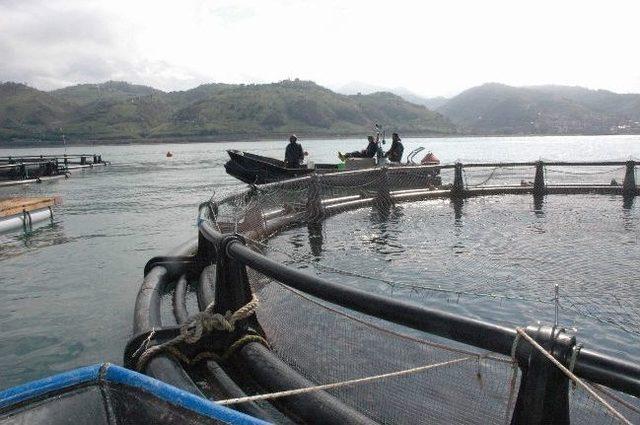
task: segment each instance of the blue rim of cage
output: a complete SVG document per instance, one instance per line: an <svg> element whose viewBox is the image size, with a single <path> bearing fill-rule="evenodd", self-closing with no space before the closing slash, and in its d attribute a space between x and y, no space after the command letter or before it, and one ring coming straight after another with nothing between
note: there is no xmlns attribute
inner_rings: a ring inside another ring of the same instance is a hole
<svg viewBox="0 0 640 425"><path fill-rule="evenodd" d="M84 385L110 383L119 384L144 391L151 394L157 398L171 404L185 409L206 417L227 423L249 425L268 424L261 420L215 403L145 375L108 363L83 367L0 391L0 411L5 411L17 406Z"/></svg>

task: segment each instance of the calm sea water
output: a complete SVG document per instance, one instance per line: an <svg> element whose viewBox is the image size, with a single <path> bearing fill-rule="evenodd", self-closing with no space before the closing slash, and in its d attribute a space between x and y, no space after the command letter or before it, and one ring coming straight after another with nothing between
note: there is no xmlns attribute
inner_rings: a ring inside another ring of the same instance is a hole
<svg viewBox="0 0 640 425"><path fill-rule="evenodd" d="M68 153L99 152L113 164L109 167L76 173L69 179L0 190L0 196L60 195L63 200L52 223L39 228L27 236L17 233L0 236L0 389L83 365L105 361L120 363L122 350L131 331L134 300L142 278L142 269L148 259L165 252L196 235L196 206L214 193L225 193L243 185L224 173L225 149L235 148L276 157L283 156L285 142L258 141L237 143L75 147L67 149ZM631 157L640 158L640 136L582 137L405 139L405 153L420 145L432 150L445 162L466 161L535 160L541 158L552 160L623 160ZM616 200L605 204L606 219L588 222L594 231L607 235L613 223L628 223L629 231L614 234L628 241L622 266L627 266L628 255L638 256L638 205L633 206L622 219L621 207ZM419 210L405 209L395 227L422 223L418 230L434 232L442 224L440 236L433 239L443 247L450 243L452 215L450 210L435 202L424 207L434 211L448 209L437 221L428 224ZM335 162L335 152L361 149L367 143L363 140L302 140L303 145L315 162ZM354 232L353 224L372 226L358 229L362 232L378 232L366 212L355 212L357 220L351 221L337 217L327 224L328 237L334 239L333 232ZM63 148L0 150L0 156L43 153L63 153ZM469 229L479 226L482 206L472 202L467 208ZM380 249L393 251L396 243L408 249L413 248L411 240L390 240ZM423 269L446 276L449 270L426 262ZM509 202L524 216L530 209L515 197ZM519 322L520 316L496 314L495 319L504 322ZM496 228L486 229L486 244L495 244ZM548 230L560 228L561 220L549 219L544 223ZM406 264L399 262L397 270L403 279L408 277ZM478 242L470 239L467 247L478 256ZM518 266L511 263L506 279L519 273ZM520 231L513 227L505 230L515 242ZM619 338L612 342L614 350L624 348L625 342ZM570 235L576 235L586 227L577 226ZM173 158L164 157L168 149L175 153ZM381 261L373 249L372 262ZM589 267L589 261L581 261L580 267ZM481 308L470 313L483 315ZM359 238L363 244L368 245L367 238ZM437 255L446 255L441 247ZM555 201L548 202L551 209Z"/></svg>

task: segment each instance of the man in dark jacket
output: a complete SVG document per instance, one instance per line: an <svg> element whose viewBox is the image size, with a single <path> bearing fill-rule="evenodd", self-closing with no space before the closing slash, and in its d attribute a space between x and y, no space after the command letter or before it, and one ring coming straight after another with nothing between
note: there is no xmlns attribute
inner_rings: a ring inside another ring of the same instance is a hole
<svg viewBox="0 0 640 425"><path fill-rule="evenodd" d="M285 163L288 168L300 168L304 158L305 153L302 148L301 144L297 143L297 139L296 135L291 135L289 141L290 142L287 146L285 152Z"/></svg>
<svg viewBox="0 0 640 425"><path fill-rule="evenodd" d="M385 153L385 157L390 161L395 162L399 162L401 161L404 149L399 136L398 133L392 133L392 143L390 149Z"/></svg>
<svg viewBox="0 0 640 425"><path fill-rule="evenodd" d="M373 158L377 152L378 146L378 140L372 136L368 136L368 144L365 150L359 151L343 154L340 152L338 152L338 157L343 161L348 158Z"/></svg>

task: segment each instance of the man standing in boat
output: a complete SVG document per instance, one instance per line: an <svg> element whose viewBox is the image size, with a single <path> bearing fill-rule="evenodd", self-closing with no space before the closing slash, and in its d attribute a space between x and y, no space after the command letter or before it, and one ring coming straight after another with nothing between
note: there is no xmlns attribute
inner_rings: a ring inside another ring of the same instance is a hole
<svg viewBox="0 0 640 425"><path fill-rule="evenodd" d="M289 142L290 142L287 146L285 152L285 163L287 168L300 168L303 161L304 157L307 153L303 151L301 144L297 143L297 137L294 133L290 137Z"/></svg>
<svg viewBox="0 0 640 425"><path fill-rule="evenodd" d="M398 133L392 133L392 143L390 149L386 152L384 156L391 162L401 162L402 157L404 149L399 136Z"/></svg>
<svg viewBox="0 0 640 425"><path fill-rule="evenodd" d="M372 158L375 156L378 149L378 138L370 135L368 138L368 142L369 142L367 146L364 150L343 154L340 152L338 152L338 157L343 161L348 158Z"/></svg>

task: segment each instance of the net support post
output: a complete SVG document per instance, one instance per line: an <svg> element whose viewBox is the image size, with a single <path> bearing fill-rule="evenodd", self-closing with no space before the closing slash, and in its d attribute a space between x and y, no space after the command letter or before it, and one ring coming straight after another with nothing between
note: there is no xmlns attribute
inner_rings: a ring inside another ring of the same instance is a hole
<svg viewBox="0 0 640 425"><path fill-rule="evenodd" d="M322 194L320 178L316 173L313 173L310 178L308 192L306 207L307 223L314 224L321 222L324 216L324 210L322 206Z"/></svg>
<svg viewBox="0 0 640 425"><path fill-rule="evenodd" d="M520 385L511 423L513 425L570 424L569 405L569 381L565 374L534 347L524 340L520 340L516 352L517 361L521 371ZM575 342L575 337L568 334L563 329L553 326L537 325L527 327L526 333L530 336L564 365L568 365Z"/></svg>
<svg viewBox="0 0 640 425"><path fill-rule="evenodd" d="M234 234L225 234L218 242L216 248L216 277L215 284L214 313L225 314L228 312L234 312L244 306L252 300L252 292L247 273L247 269L245 265L230 256L227 248L232 242L246 245L245 241L240 235Z"/></svg>
<svg viewBox="0 0 640 425"><path fill-rule="evenodd" d="M460 162L456 162L454 169L454 180L451 192L451 195L455 197L464 197L464 189L463 168L463 164Z"/></svg>
<svg viewBox="0 0 640 425"><path fill-rule="evenodd" d="M632 198L636 196L637 192L637 188L635 178L635 161L631 160L626 162L626 170L624 179L623 184L623 196L626 198Z"/></svg>
<svg viewBox="0 0 640 425"><path fill-rule="evenodd" d="M210 241L203 235L202 231L198 231L198 240L196 256L195 256L197 267L199 271L208 266L214 263L217 256L216 250L214 244Z"/></svg>
<svg viewBox="0 0 640 425"><path fill-rule="evenodd" d="M536 168L534 182L533 192L534 196L543 196L546 192L544 173L544 163L541 161L537 161L535 166Z"/></svg>

